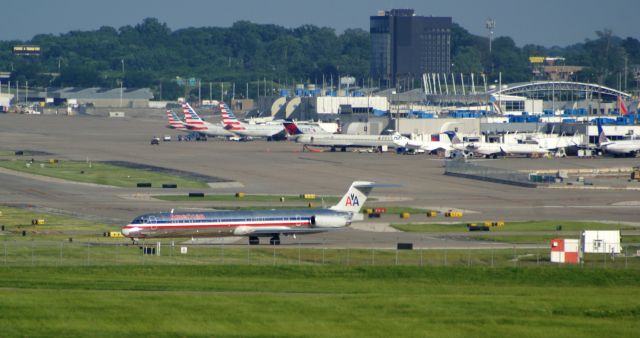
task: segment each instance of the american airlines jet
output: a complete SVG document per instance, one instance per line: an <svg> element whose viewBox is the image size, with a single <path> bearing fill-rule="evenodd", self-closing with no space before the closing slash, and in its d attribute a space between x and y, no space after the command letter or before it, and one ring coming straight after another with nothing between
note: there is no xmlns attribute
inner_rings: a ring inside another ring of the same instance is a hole
<svg viewBox="0 0 640 338"><path fill-rule="evenodd" d="M167 110L166 112L169 124L166 126L169 128L179 130L186 130L187 128L185 123L179 119L177 115L170 110Z"/></svg>
<svg viewBox="0 0 640 338"><path fill-rule="evenodd" d="M254 137L265 138L268 140L276 139L278 134L285 136L284 135L284 128L281 123L271 124L252 124L244 123L238 120L230 109L222 102L220 102L220 108L224 126L225 129L238 135L245 137Z"/></svg>
<svg viewBox="0 0 640 338"><path fill-rule="evenodd" d="M310 234L324 232L350 225L352 221L362 220L363 216L359 213L372 189L384 185L363 181L354 181L348 191L336 205L326 209L314 209L262 210L258 211L174 212L148 213L137 217L121 229L123 235L135 240L143 238L208 237L241 236L248 237L250 245L258 245L260 237L270 237L270 245L280 245L280 235Z"/></svg>
<svg viewBox="0 0 640 338"><path fill-rule="evenodd" d="M185 124L187 129L194 131L213 137L232 137L236 135L224 128L222 124L215 124L204 121L195 111L188 103L184 102L182 104L183 112L185 119L184 125Z"/></svg>

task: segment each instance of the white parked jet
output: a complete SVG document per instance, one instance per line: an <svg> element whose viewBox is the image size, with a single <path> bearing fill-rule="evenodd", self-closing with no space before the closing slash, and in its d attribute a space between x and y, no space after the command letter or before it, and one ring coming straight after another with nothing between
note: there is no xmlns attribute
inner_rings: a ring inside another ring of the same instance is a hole
<svg viewBox="0 0 640 338"><path fill-rule="evenodd" d="M398 147L404 147L413 150L423 150L428 153L432 152L436 150L441 149L447 151L451 151L456 150L453 146L451 141L452 133L445 133L438 135L438 140L417 140L407 139L409 140L399 139L394 141Z"/></svg>
<svg viewBox="0 0 640 338"><path fill-rule="evenodd" d="M376 148L389 147L393 148L400 147L404 147L407 143L410 140L396 132L391 135L364 135L342 134L302 134L296 137L295 141L306 146L311 146L330 147L332 152L338 149L344 152L349 148L355 147L358 148Z"/></svg>
<svg viewBox="0 0 640 338"><path fill-rule="evenodd" d="M269 140L277 139L280 134L284 138L285 133L283 123L263 124L251 124L240 122L229 108L222 102L220 102L220 108L224 126L225 129L238 135L245 137L254 137L265 138Z"/></svg>
<svg viewBox="0 0 640 338"><path fill-rule="evenodd" d="M640 139L632 139L618 140L612 141L607 138L601 125L602 124L598 124L598 129L599 135L598 142L598 146L603 152L608 153L615 155L624 155L637 156L640 152Z"/></svg>
<svg viewBox="0 0 640 338"><path fill-rule="evenodd" d="M476 142L471 142L465 143L460 141L456 134L452 139L452 145L455 149L482 155L486 157L496 158L497 156L506 155L524 155L529 156L540 155L544 155L550 152L548 149L542 148L539 144L533 143L498 143Z"/></svg>

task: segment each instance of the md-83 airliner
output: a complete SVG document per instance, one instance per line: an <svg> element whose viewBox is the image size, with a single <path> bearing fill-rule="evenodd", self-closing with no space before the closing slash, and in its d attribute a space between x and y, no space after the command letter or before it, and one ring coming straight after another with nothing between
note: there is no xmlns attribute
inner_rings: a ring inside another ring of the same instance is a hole
<svg viewBox="0 0 640 338"><path fill-rule="evenodd" d="M292 209L245 211L229 211L169 212L151 213L138 216L121 229L123 235L136 241L142 238L210 237L241 236L249 237L249 245L258 245L260 237L270 237L270 245L280 245L280 235L287 235L310 234L324 232L348 226L354 221L364 219L359 213L373 187L388 186L364 181L354 181L348 191L336 205L325 209Z"/></svg>

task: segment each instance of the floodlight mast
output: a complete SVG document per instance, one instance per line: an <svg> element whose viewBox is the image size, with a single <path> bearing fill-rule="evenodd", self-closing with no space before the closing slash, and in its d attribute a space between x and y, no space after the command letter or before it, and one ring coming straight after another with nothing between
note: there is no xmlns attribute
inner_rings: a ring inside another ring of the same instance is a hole
<svg viewBox="0 0 640 338"><path fill-rule="evenodd" d="M486 29L488 30L489 34L489 53L493 52L492 51L492 42L494 31L496 24L495 20L494 20L490 18L486 20Z"/></svg>

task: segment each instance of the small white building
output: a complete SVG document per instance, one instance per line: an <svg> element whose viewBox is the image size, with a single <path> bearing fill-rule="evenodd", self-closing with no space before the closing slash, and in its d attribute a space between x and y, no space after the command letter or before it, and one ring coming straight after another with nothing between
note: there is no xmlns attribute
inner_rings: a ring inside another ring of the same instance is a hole
<svg viewBox="0 0 640 338"><path fill-rule="evenodd" d="M581 246L583 253L596 253L619 254L621 251L620 234L620 230L606 231L587 231L589 230L581 232Z"/></svg>
<svg viewBox="0 0 640 338"><path fill-rule="evenodd" d="M529 115L539 115L543 114L543 100L531 99L525 97L500 94L491 94L491 100L497 113L503 115L513 115L518 116L526 113Z"/></svg>

